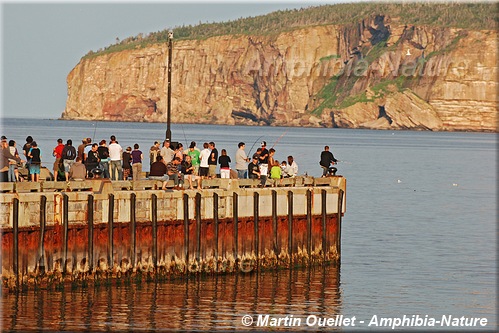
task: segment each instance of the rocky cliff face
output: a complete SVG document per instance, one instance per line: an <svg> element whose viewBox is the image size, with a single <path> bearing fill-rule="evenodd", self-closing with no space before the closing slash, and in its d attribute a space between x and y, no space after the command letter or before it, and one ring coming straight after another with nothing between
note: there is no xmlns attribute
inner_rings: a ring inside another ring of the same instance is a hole
<svg viewBox="0 0 499 333"><path fill-rule="evenodd" d="M459 29L406 26L399 24L396 19L377 16L351 26L315 26L283 33L273 37L261 36L221 36L204 40L174 41L172 64L172 122L226 124L258 124L284 126L314 126L360 128L497 131L497 56L496 51L497 31L468 31ZM146 48L124 51L81 60L68 76L68 96L66 108L62 115L63 119L77 119L166 122L167 97L167 45L155 45Z"/></svg>

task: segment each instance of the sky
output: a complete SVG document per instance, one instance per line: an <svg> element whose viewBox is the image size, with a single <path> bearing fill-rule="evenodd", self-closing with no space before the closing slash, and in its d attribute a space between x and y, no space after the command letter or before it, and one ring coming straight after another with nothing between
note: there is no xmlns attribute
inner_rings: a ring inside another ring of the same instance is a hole
<svg viewBox="0 0 499 333"><path fill-rule="evenodd" d="M1 81L0 85L1 115L5 117L54 119L59 118L64 110L67 96L66 77L85 54L91 50L95 51L115 43L117 36L120 40L141 33L146 34L183 25L234 20L243 17L263 15L281 9L307 7L313 5L342 2L340 1L291 1L257 2L245 3L240 1L210 2L167 2L161 1L142 3L109 1L105 2L46 2L34 1L28 2L6 1L0 0L1 32Z"/></svg>

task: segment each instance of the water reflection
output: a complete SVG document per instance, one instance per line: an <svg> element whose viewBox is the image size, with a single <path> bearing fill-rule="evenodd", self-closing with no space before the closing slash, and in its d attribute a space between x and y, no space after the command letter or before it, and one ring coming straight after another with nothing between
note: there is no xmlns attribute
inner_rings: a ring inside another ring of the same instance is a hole
<svg viewBox="0 0 499 333"><path fill-rule="evenodd" d="M115 286L98 286L74 290L68 289L60 291L33 291L17 294L3 294L2 299L2 331L25 330L69 331L177 331L253 329L242 326L241 319L243 315L270 314L276 316L292 315L296 318L311 315L332 316L341 313L341 296L339 290L339 267L328 266L276 271L242 275L200 276L163 282L134 283Z"/></svg>

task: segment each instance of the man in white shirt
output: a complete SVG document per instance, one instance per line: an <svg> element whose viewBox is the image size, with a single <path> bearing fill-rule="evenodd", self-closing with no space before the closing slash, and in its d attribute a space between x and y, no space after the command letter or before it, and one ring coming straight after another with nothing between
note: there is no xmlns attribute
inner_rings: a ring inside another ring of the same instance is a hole
<svg viewBox="0 0 499 333"><path fill-rule="evenodd" d="M288 161L289 169L288 174L290 177L294 177L294 176L298 175L298 166L296 162L294 160L293 155L292 157L291 155L287 157Z"/></svg>
<svg viewBox="0 0 499 333"><path fill-rule="evenodd" d="M172 161L175 154L174 150L171 149L169 139L167 139L163 142L163 146L161 149L160 154L163 158L164 163L168 163Z"/></svg>
<svg viewBox="0 0 499 333"><path fill-rule="evenodd" d="M110 138L110 143L108 147L109 153L110 164L111 174L111 180L122 180L123 175L122 174L122 154L123 150L116 140L116 138L113 134Z"/></svg>
<svg viewBox="0 0 499 333"><path fill-rule="evenodd" d="M209 144L204 142L203 146L204 148L201 152L199 157L200 161L199 172L199 176L201 176L201 179L205 179L208 177L209 167L208 161L211 153L209 149L208 150Z"/></svg>
<svg viewBox="0 0 499 333"><path fill-rule="evenodd" d="M249 159L246 154L244 148L245 150L245 143L241 141L238 145L238 149L236 153L235 160L236 158L236 168L238 175L238 179L242 179L246 178L248 166L247 168L247 162L249 162Z"/></svg>

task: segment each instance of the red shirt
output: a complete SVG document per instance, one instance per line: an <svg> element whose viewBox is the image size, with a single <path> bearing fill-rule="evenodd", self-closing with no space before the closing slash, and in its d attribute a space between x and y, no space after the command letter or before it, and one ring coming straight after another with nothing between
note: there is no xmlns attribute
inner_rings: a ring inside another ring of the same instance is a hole
<svg viewBox="0 0 499 333"><path fill-rule="evenodd" d="M60 143L62 144L59 144L54 148L53 153L56 158L60 158L62 157L62 153L64 146L64 144Z"/></svg>

